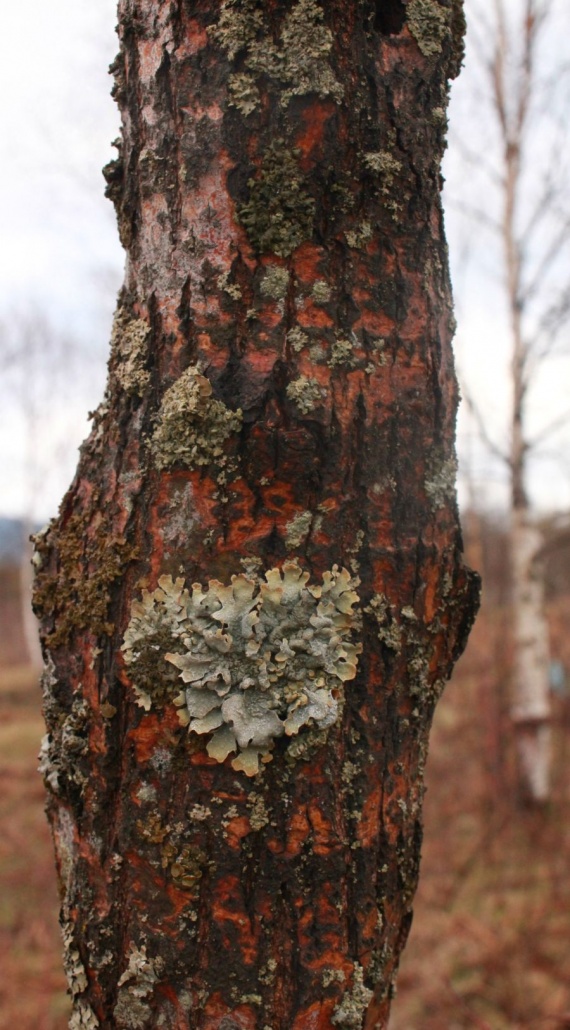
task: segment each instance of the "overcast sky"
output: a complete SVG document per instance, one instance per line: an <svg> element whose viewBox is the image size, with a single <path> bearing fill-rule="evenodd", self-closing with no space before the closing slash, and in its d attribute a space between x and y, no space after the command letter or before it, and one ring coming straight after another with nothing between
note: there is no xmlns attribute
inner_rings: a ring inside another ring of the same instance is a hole
<svg viewBox="0 0 570 1030"><path fill-rule="evenodd" d="M123 256L117 240L112 206L103 196L102 166L113 154L110 143L118 134L118 116L111 98L107 68L116 51L115 0L20 0L4 5L0 43L0 125L3 153L0 163L0 321L10 327L32 317L49 318L56 336L69 339L68 381L41 356L30 360L18 379L15 370L7 370L0 417L0 514L15 514L32 503L39 519L54 514L77 460L77 447L87 430L86 411L97 406L102 394L106 354L114 298L121 279ZM508 414L508 334L492 243L481 229L467 229L452 209L447 215L459 326L455 345L460 372L477 398L491 432L499 443L505 443ZM543 509L570 507L570 431L553 438L550 455L533 464L531 485L534 502ZM568 356L554 358L539 376L530 411L533 432L570 406L570 362ZM486 456L464 412L459 425L460 457L474 472L477 497L493 505L504 499L504 470ZM480 144L493 134L476 116L481 104L476 77L468 68L455 88L450 121L457 136ZM453 149L447 170L454 196L463 193L487 201L484 184L474 169L465 171ZM55 396L50 413L51 429L30 426L30 416ZM44 367L45 375L39 384L31 382L38 367ZM567 0L557 0L563 13L568 28Z"/></svg>

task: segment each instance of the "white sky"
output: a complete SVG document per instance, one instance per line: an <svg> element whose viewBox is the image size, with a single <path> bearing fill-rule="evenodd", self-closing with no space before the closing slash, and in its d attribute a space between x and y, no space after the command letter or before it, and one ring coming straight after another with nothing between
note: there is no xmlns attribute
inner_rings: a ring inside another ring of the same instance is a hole
<svg viewBox="0 0 570 1030"><path fill-rule="evenodd" d="M115 0L22 0L4 5L0 41L0 133L3 149L0 165L0 322L11 324L44 311L58 334L77 338L81 344L65 367L72 372L66 384L44 357L26 364L20 377L7 369L0 419L0 514L17 514L30 505L39 519L52 515L72 475L79 445L87 430L85 415L101 398L114 296L122 278L123 255L117 240L112 206L103 196L104 185L100 169L113 154L110 143L118 134L118 115L109 94L111 82L106 70L116 51ZM505 445L508 416L508 334L500 291L493 279L493 250L484 230L467 229L452 209L447 217L459 325L456 348L459 370L477 400L496 443ZM551 509L570 507L570 427L550 441L550 454L532 462L531 493L538 508ZM459 456L471 471L477 498L493 506L504 500L504 469L490 458L476 437L472 422L464 410L459 421ZM539 375L528 416L534 432L570 408L570 357L555 357ZM472 111L479 100L469 66L455 87L450 121L457 134L480 146L482 138ZM470 202L488 202L483 178L465 170L453 149L446 169L454 195L468 196ZM35 432L30 415L55 395L58 401L50 413L50 431ZM32 384L38 366L43 368L42 384ZM462 261L468 248L471 262ZM557 0L563 12L567 0Z"/></svg>

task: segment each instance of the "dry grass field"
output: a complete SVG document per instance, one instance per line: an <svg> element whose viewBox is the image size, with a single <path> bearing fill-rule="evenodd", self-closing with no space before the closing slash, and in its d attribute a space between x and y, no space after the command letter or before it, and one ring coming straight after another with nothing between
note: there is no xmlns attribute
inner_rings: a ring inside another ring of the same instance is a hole
<svg viewBox="0 0 570 1030"><path fill-rule="evenodd" d="M506 661L501 611L484 612L436 715L428 774L423 867L412 932L402 964L390 1030L561 1030L570 1028L570 699L556 701L554 798L547 812L528 812L517 806L514 772L505 708ZM49 835L43 811L43 788L35 766L42 727L37 679L27 667L12 662L17 641L17 618L4 593L0 609L3 631L10 623L9 643L0 646L0 815L3 832L0 838L0 1030L63 1030L67 1025L68 1001L61 969L57 895ZM560 598L550 606L554 653L570 668L569 602Z"/></svg>

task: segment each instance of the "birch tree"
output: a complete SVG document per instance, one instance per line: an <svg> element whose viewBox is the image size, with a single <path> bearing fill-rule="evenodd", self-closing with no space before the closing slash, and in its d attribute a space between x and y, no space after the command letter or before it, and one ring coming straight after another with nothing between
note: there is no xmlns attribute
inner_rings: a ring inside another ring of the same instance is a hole
<svg viewBox="0 0 570 1030"><path fill-rule="evenodd" d="M513 4L498 0L489 5L475 1L468 7L474 66L472 82L479 82L476 124L493 125L492 141L483 152L458 126L456 143L469 168L475 161L480 177L477 194L468 188L458 205L481 232L491 231L508 314L511 388L510 441L506 447L489 432L484 405L474 398L467 383L465 392L485 443L507 467L510 485L510 527L509 536L513 653L511 712L518 754L520 794L529 803L545 803L550 791L551 710L549 690L549 637L544 595L543 538L528 495L529 463L570 419L567 405L551 411L542 429L533 436L529 427L529 401L546 364L559 350L570 312L568 277L570 239L569 140L562 96L568 95L568 68L564 49L557 50L555 29L568 29L568 17L556 0L520 0Z"/></svg>
<svg viewBox="0 0 570 1030"><path fill-rule="evenodd" d="M451 349L452 315L440 196L448 81L460 68L464 25L461 2L233 0L121 0L114 92L123 118L117 158L105 171L128 261L113 328L107 390L58 519L37 540L36 602L46 656L42 761L61 888L65 962L73 1003L72 1027L312 1030L385 1027L400 954L409 930L420 855L423 778L433 708L466 638L477 604L477 579L464 568L454 489L456 388Z"/></svg>

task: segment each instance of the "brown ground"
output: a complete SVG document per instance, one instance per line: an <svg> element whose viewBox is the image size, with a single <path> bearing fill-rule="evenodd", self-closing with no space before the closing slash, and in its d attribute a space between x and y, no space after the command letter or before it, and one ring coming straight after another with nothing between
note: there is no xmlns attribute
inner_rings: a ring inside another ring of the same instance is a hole
<svg viewBox="0 0 570 1030"><path fill-rule="evenodd" d="M425 815L426 831L422 876L411 937L403 962L390 1030L517 1030L570 1030L570 701L557 701L555 798L547 813L526 813L513 802L513 768L500 685L505 679L504 629L499 610L481 617L468 650L438 710L432 741ZM57 896L49 836L43 812L43 788L36 771L38 746L43 730L39 712L39 689L27 666L0 666L0 816L4 832L0 839L0 1030L65 1030L68 1004L60 961ZM559 600L551 609L554 651L570 669L569 605Z"/></svg>

